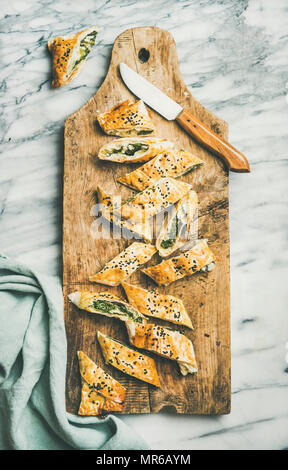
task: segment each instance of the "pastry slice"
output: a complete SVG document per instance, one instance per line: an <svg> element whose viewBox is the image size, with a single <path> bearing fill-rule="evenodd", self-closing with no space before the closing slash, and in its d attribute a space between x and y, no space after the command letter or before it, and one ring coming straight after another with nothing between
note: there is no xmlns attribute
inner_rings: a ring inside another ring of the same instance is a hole
<svg viewBox="0 0 288 470"><path fill-rule="evenodd" d="M81 401L78 413L80 415L100 415L104 412L117 411L121 411L123 410L126 391L124 387L98 366L87 356L82 351L78 351L79 368L80 370L82 387L81 394Z"/></svg>
<svg viewBox="0 0 288 470"><path fill-rule="evenodd" d="M183 244L188 242L193 236L192 230L193 226L193 222L198 208L198 198L196 192L191 189L173 208L162 228L158 236L156 243L156 247L158 250L161 257L166 257L170 255L183 245Z"/></svg>
<svg viewBox="0 0 288 470"><path fill-rule="evenodd" d="M101 271L94 275L89 277L89 281L111 286L117 286L129 277L142 265L148 262L157 251L154 245L134 242L118 255L104 266Z"/></svg>
<svg viewBox="0 0 288 470"><path fill-rule="evenodd" d="M160 387L160 383L155 363L153 359L140 353L105 335L98 331L97 336L104 358L106 363L111 365L123 372L145 382L155 385L156 387Z"/></svg>
<svg viewBox="0 0 288 470"><path fill-rule="evenodd" d="M191 153L183 151L183 150L175 152L171 151L166 151L156 156L151 160L132 172L118 178L119 182L133 189L141 191L157 182L162 177L166 177L168 176L176 178L182 176L190 171L200 167L204 162Z"/></svg>
<svg viewBox="0 0 288 470"><path fill-rule="evenodd" d="M158 285L168 285L173 282L186 276L192 275L198 271L210 271L214 268L215 262L215 257L207 244L207 240L199 240L192 249L189 250L176 257L171 258L164 261L157 265L141 270L147 275L153 279Z"/></svg>
<svg viewBox="0 0 288 470"><path fill-rule="evenodd" d="M181 299L175 297L171 295L164 295L153 291L149 291L139 287L123 282L122 285L125 291L129 304L135 308L144 315L155 318L159 318L178 325L185 326L192 329L192 323Z"/></svg>
<svg viewBox="0 0 288 470"><path fill-rule="evenodd" d="M53 74L52 87L55 88L59 87L68 83L80 72L95 42L98 31L97 27L93 26L78 33L66 36L53 38L48 41L48 47L52 56L53 64Z"/></svg>
<svg viewBox="0 0 288 470"><path fill-rule="evenodd" d="M166 358L177 361L182 375L192 374L198 372L193 345L190 339L177 331L175 331L152 324L141 325L137 325L129 320L126 324L129 337L130 343L136 347L141 349L145 349Z"/></svg>
<svg viewBox="0 0 288 470"><path fill-rule="evenodd" d="M133 233L137 235L137 238L143 238L146 242L151 243L153 238L153 226L149 220L147 220L142 223L135 223L132 221L122 219L114 214L114 212L117 208L121 206L120 196L112 195L104 192L102 188L98 185L97 192L98 201L100 205L101 215L112 224L113 228L115 226ZM126 235L123 232L122 230L122 235Z"/></svg>
<svg viewBox="0 0 288 470"><path fill-rule="evenodd" d="M85 310L91 313L95 313L104 316L117 318L122 321L130 320L139 323L144 323L146 320L144 316L134 307L123 301L118 297L106 292L96 293L85 291L77 291L68 295L69 300L80 309Z"/></svg>
<svg viewBox="0 0 288 470"><path fill-rule="evenodd" d="M185 182L179 181L169 177L165 177L160 179L155 185L146 189L130 199L118 209L114 210L116 215L125 219L130 219L130 221L137 222L146 223L147 219L148 219L164 210L184 197L191 188L191 186Z"/></svg>
<svg viewBox="0 0 288 470"><path fill-rule="evenodd" d="M131 138L126 138L114 140L104 145L100 150L98 156L99 159L121 163L127 162L129 163L146 162L163 152L171 150L174 146L172 142L166 139L143 137L133 137Z"/></svg>
<svg viewBox="0 0 288 470"><path fill-rule="evenodd" d="M142 100L135 102L131 102L130 100L126 100L103 113L97 115L97 119L101 127L106 134L123 137L142 136L154 134L155 128L149 114Z"/></svg>

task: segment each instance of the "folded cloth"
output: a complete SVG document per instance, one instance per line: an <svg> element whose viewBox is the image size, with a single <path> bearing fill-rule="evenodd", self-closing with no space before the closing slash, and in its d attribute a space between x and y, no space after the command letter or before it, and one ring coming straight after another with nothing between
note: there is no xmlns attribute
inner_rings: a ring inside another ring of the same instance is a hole
<svg viewBox="0 0 288 470"><path fill-rule="evenodd" d="M76 416L66 413L65 404L66 338L63 313L63 300L60 282L55 279L35 272L22 264L0 255L0 449L32 450L37 449L110 449L114 450L147 449L147 444L131 429L117 417L109 416L102 421L97 418Z"/></svg>

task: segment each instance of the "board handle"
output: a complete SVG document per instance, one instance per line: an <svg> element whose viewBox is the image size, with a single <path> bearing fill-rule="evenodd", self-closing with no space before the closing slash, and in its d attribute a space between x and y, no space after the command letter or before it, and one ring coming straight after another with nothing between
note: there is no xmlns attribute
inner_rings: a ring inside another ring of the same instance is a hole
<svg viewBox="0 0 288 470"><path fill-rule="evenodd" d="M230 171L241 172L250 172L250 167L246 157L231 145L220 137L210 129L207 127L193 115L184 109L176 119L181 127L203 146L207 148L223 160Z"/></svg>

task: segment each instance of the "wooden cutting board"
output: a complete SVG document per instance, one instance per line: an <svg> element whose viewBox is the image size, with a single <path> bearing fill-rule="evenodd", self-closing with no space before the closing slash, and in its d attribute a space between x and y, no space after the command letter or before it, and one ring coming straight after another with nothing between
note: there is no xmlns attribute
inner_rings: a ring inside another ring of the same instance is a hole
<svg viewBox="0 0 288 470"><path fill-rule="evenodd" d="M80 380L76 350L82 350L92 359L126 387L127 391L124 413L146 413L163 411L190 414L225 414L230 412L230 374L229 223L228 174L221 161L202 148L175 123L167 121L152 111L152 116L161 137L172 139L177 143L177 147L193 152L206 162L204 167L183 177L197 191L200 203L199 216L199 238L208 238L209 244L217 258L216 268L208 274L197 274L156 290L181 297L194 323L194 331L186 330L187 335L192 339L200 371L194 376L181 377L177 363L155 357L162 387L158 389L128 376L105 364L96 337L97 329L128 344L125 325L119 321L83 312L67 302L67 294L76 290L108 291L124 296L120 288L114 288L88 283L88 276L100 270L104 264L130 244L132 240L118 239L96 239L92 234L96 219L94 209L97 202L95 191L98 183L109 192L121 194L123 198L131 196L133 192L116 182L117 177L135 169L133 165L102 162L96 158L101 146L114 138L104 135L96 122L96 115L128 98L135 99L121 81L118 67L121 60L145 77L196 116L217 133L227 140L228 134L228 125L196 101L187 88L180 74L175 42L169 32L153 27L128 29L118 37L114 43L110 65L106 78L97 93L79 110L67 118L65 126L64 203L63 230L63 291L65 299L65 317L68 345L67 382L67 411L77 414L80 398ZM135 273L128 282L147 288L155 288L154 282L141 273ZM159 263L160 259L156 254L148 265ZM191 68L194 60L191 55Z"/></svg>

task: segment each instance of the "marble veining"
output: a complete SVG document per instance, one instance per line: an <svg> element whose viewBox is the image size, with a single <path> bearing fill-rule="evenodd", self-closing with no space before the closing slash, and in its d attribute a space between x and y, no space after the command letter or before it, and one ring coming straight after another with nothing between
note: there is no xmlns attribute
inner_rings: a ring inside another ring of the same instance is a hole
<svg viewBox="0 0 288 470"><path fill-rule="evenodd" d="M232 411L229 416L215 417L160 415L126 416L124 420L139 431L154 449L279 449L288 447L288 365L285 361L285 345L288 339L287 292L288 260L287 240L288 118L288 86L287 67L288 45L288 5L286 0L177 0L84 0L80 2L65 0L11 0L0 4L2 27L0 32L1 62L0 92L1 106L0 129L1 148L0 169L0 250L49 274L59 276L61 272L61 215L63 148L63 126L65 118L84 104L97 90L106 75L113 42L117 35L132 26L154 25L169 30L176 40L181 72L193 95L208 108L229 122L231 143L244 152L251 164L251 175L230 174L232 378ZM95 46L82 73L68 86L55 90L50 89L51 64L46 45L49 38L59 34L66 34L94 24L102 28Z"/></svg>

